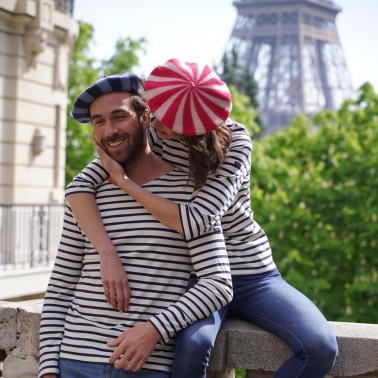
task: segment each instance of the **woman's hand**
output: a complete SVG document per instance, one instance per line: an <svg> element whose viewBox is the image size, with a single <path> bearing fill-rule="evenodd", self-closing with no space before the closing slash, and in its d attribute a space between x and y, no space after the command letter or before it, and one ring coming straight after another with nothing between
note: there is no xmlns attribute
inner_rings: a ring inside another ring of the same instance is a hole
<svg viewBox="0 0 378 378"><path fill-rule="evenodd" d="M128 311L131 293L125 270L118 256L116 251L108 251L105 253L100 253L100 269L101 277L104 289L104 293L107 301L113 308L117 309L121 312Z"/></svg>
<svg viewBox="0 0 378 378"><path fill-rule="evenodd" d="M95 144L96 151L99 155L101 162L102 166L106 169L110 177L107 179L114 184L120 187L122 186L122 182L127 178L124 168L117 161L107 154L103 148L97 144Z"/></svg>

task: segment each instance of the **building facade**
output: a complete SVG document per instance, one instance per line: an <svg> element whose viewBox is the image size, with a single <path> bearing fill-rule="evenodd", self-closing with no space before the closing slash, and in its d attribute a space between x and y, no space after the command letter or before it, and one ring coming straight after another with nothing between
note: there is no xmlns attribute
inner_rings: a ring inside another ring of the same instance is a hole
<svg viewBox="0 0 378 378"><path fill-rule="evenodd" d="M0 203L64 203L64 182L66 135L66 117L68 65L74 42L78 34L78 25L62 5L68 2L49 0L0 0Z"/></svg>
<svg viewBox="0 0 378 378"><path fill-rule="evenodd" d="M44 292L58 245L63 216L64 194L68 68L75 40L79 31L78 24L72 19L73 0L0 0L0 300L19 296L32 295Z"/></svg>

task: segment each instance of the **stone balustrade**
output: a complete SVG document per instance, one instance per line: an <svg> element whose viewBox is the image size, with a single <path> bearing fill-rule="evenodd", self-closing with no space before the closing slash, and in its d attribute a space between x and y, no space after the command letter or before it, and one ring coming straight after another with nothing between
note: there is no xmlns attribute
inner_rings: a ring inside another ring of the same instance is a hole
<svg viewBox="0 0 378 378"><path fill-rule="evenodd" d="M231 378L235 377L234 368L241 368L246 369L246 378L271 378L278 367L291 353L287 346L276 337L245 321L229 319L219 334L211 358L207 378ZM2 361L2 378L36 378L38 373L38 339L39 325L42 308L42 299L23 302L0 302L0 361ZM334 367L330 373L332 377L366 378L378 377L378 324L370 324L330 322L336 333L340 352Z"/></svg>

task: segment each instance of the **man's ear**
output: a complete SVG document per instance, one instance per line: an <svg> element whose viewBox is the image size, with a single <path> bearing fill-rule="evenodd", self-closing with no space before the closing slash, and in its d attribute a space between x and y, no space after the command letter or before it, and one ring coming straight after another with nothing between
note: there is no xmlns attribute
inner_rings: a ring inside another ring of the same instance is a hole
<svg viewBox="0 0 378 378"><path fill-rule="evenodd" d="M149 113L150 113L148 109L144 109L146 110L141 114L141 118L143 123L143 125L148 127L149 123Z"/></svg>

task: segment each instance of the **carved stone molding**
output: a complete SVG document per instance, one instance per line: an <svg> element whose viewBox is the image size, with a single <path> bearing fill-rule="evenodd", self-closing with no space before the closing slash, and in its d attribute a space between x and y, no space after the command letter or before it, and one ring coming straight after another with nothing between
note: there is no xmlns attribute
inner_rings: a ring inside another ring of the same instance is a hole
<svg viewBox="0 0 378 378"><path fill-rule="evenodd" d="M26 34L24 39L24 43L27 63L29 67L36 68L36 60L38 55L46 48L49 35L49 31L36 27L28 27L26 30Z"/></svg>
<svg viewBox="0 0 378 378"><path fill-rule="evenodd" d="M58 90L65 91L67 86L68 78L68 73L69 61L72 55L73 49L74 44L77 36L69 32L67 32L63 41L62 40L56 48L55 57L55 66L54 79L54 88Z"/></svg>
<svg viewBox="0 0 378 378"><path fill-rule="evenodd" d="M44 51L47 45L49 34L54 28L53 22L54 2L51 0L37 0L37 10L35 18L27 26L25 31L24 46L25 46L26 58L28 66L35 68L37 56Z"/></svg>
<svg viewBox="0 0 378 378"><path fill-rule="evenodd" d="M69 46L65 44L60 44L62 45L57 46L56 50L55 59L55 64L54 85L55 89L63 91L65 90L67 85L68 69L69 60L70 52Z"/></svg>

